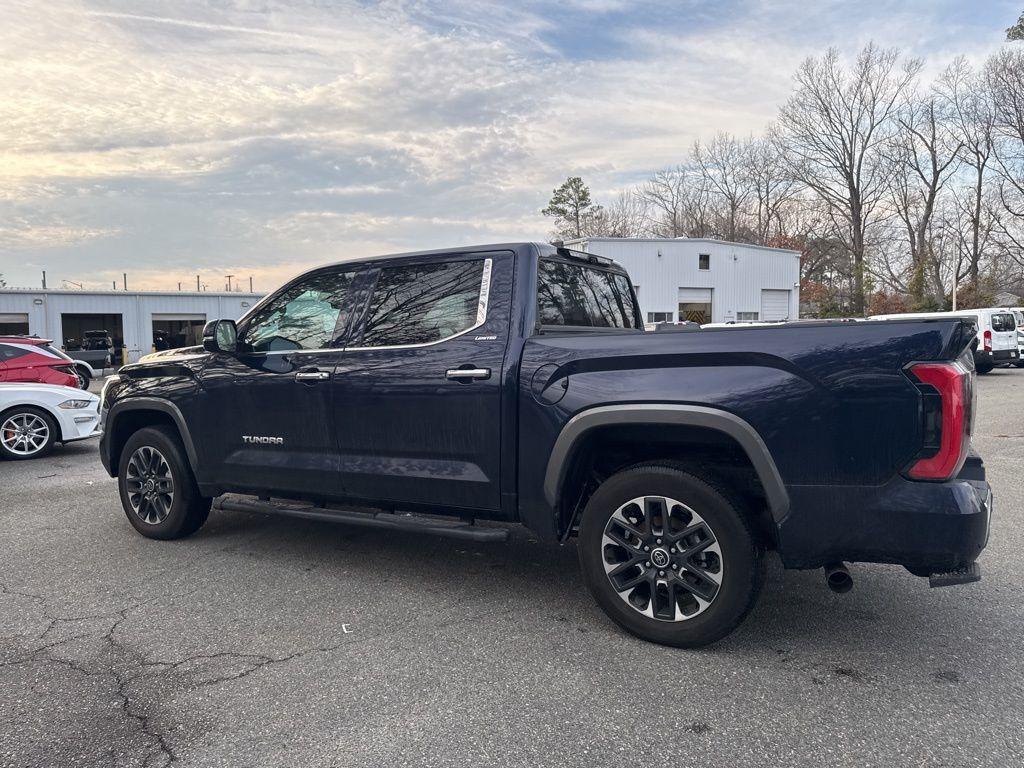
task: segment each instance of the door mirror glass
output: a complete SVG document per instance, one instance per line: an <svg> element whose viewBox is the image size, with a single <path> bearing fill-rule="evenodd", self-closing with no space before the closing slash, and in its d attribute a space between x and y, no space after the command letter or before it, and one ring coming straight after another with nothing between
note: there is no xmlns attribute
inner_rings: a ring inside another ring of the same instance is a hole
<svg viewBox="0 0 1024 768"><path fill-rule="evenodd" d="M204 349L211 352L228 353L234 353L237 348L237 329L234 320L221 319L208 322L204 329L203 336L203 345Z"/></svg>

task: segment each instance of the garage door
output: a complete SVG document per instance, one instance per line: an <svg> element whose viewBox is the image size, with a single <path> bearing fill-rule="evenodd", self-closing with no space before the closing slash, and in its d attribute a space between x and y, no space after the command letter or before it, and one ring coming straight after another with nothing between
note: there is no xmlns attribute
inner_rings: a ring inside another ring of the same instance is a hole
<svg viewBox="0 0 1024 768"><path fill-rule="evenodd" d="M790 290L763 289L761 293L761 315L760 319L763 321L773 321L786 320L790 319Z"/></svg>
<svg viewBox="0 0 1024 768"><path fill-rule="evenodd" d="M691 288L679 287L678 292L678 317L680 321L689 321L702 324L712 322L712 288Z"/></svg>
<svg viewBox="0 0 1024 768"><path fill-rule="evenodd" d="M28 313L0 313L0 335L28 335L29 332Z"/></svg>

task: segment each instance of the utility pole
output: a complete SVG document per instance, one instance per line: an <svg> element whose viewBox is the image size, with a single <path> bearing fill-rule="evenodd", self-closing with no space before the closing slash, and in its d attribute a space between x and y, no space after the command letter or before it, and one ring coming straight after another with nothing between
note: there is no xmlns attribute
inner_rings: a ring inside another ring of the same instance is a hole
<svg viewBox="0 0 1024 768"><path fill-rule="evenodd" d="M227 280L227 291L231 293L231 279L235 276L230 274L226 276Z"/></svg>
<svg viewBox="0 0 1024 768"><path fill-rule="evenodd" d="M252 293L253 291L253 280L252 276L249 276L249 292Z"/></svg>
<svg viewBox="0 0 1024 768"><path fill-rule="evenodd" d="M127 278L126 273L127 272L123 273L123 280L124 290L127 291Z"/></svg>
<svg viewBox="0 0 1024 768"><path fill-rule="evenodd" d="M954 278L952 289L952 311L957 311L957 281L955 273Z"/></svg>
<svg viewBox="0 0 1024 768"><path fill-rule="evenodd" d="M201 288L200 287L200 277L197 273L196 278L196 292L200 292Z"/></svg>
<svg viewBox="0 0 1024 768"><path fill-rule="evenodd" d="M178 290L180 293L181 289L181 283L179 280L178 285Z"/></svg>
<svg viewBox="0 0 1024 768"><path fill-rule="evenodd" d="M42 272L42 287L44 290L47 288L46 277L46 272L44 269Z"/></svg>

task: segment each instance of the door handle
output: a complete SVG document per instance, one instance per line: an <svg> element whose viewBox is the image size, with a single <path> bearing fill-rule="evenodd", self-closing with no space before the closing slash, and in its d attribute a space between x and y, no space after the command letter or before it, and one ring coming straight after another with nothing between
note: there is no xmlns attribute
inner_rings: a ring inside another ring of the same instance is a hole
<svg viewBox="0 0 1024 768"><path fill-rule="evenodd" d="M331 376L330 372L317 370L304 370L295 374L295 379L302 381L320 381L329 379Z"/></svg>
<svg viewBox="0 0 1024 768"><path fill-rule="evenodd" d="M487 368L458 368L454 369L448 369L445 374L447 379L456 380L480 380L489 379L491 375L491 369Z"/></svg>

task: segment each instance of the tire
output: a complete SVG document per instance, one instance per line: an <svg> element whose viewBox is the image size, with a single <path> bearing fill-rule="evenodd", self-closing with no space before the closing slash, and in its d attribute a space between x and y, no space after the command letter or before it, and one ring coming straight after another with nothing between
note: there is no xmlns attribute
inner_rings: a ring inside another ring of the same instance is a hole
<svg viewBox="0 0 1024 768"><path fill-rule="evenodd" d="M153 539L168 540L186 537L196 532L207 520L212 500L200 494L187 457L176 432L168 426L146 427L131 435L121 453L118 472L118 485L122 506L129 521L140 534Z"/></svg>
<svg viewBox="0 0 1024 768"><path fill-rule="evenodd" d="M78 385L80 389L87 390L91 382L91 377L88 371L83 366L76 366L76 374L78 378Z"/></svg>
<svg viewBox="0 0 1024 768"><path fill-rule="evenodd" d="M43 457L51 452L54 444L60 439L60 430L54 418L44 410L30 406L16 406L0 413L0 456L12 460L25 460ZM44 438L40 444L39 438Z"/></svg>
<svg viewBox="0 0 1024 768"><path fill-rule="evenodd" d="M578 541L578 552L585 582L598 604L616 624L646 641L676 647L701 647L718 641L736 628L753 608L765 580L764 551L741 504L711 478L697 475L680 465L665 462L638 465L622 471L605 480L588 501L582 517ZM688 529L696 532L682 538L686 551L676 550L669 542ZM619 521L629 523L643 538L632 538ZM610 532L633 548L622 546L606 535ZM657 592L654 602L650 598L652 584ZM658 517L663 521L668 517L668 534ZM625 573L608 574L621 566ZM702 602L695 593L702 592L707 599ZM637 499L644 508L630 506ZM620 588L633 582L639 583L626 589ZM620 587L613 586L612 579L617 579Z"/></svg>
<svg viewBox="0 0 1024 768"><path fill-rule="evenodd" d="M995 366L991 363L980 363L976 365L976 372L980 375L986 375L992 372Z"/></svg>

